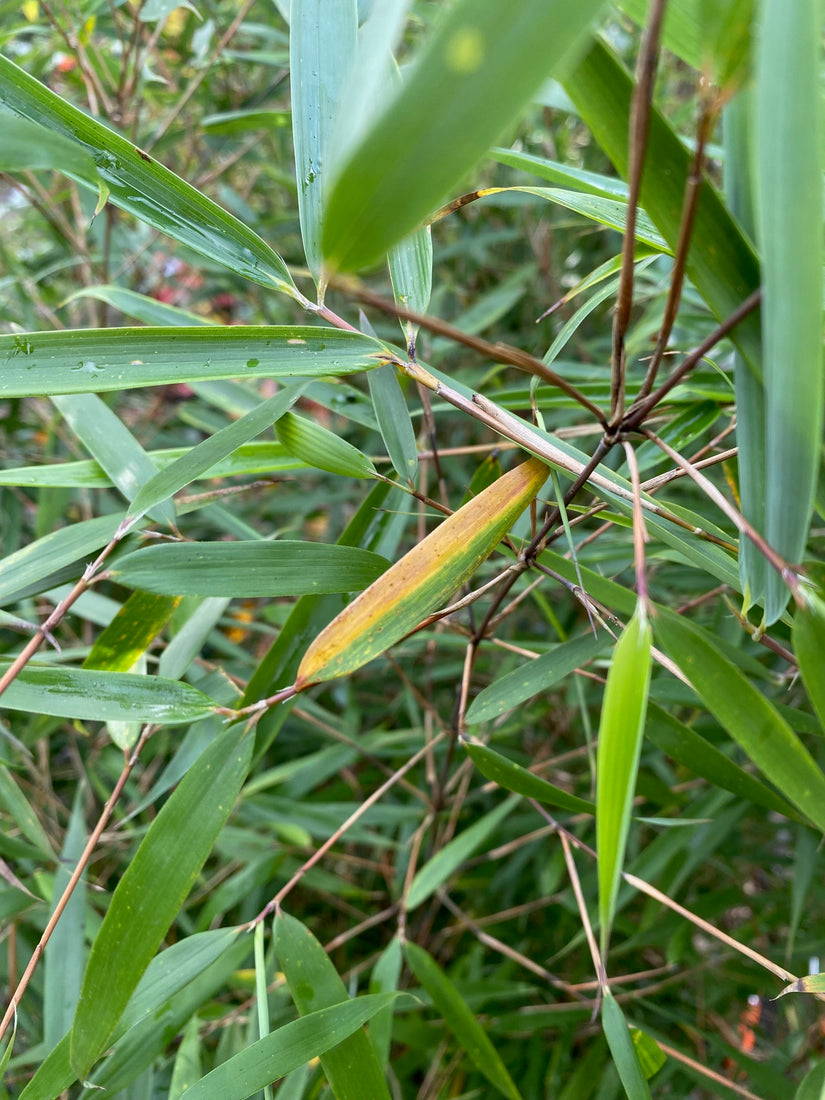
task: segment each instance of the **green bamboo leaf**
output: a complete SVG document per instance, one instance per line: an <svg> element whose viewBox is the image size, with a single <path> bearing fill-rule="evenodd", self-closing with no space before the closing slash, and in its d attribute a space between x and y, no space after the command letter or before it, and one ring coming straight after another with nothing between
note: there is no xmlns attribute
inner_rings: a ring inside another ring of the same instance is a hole
<svg viewBox="0 0 825 1100"><path fill-rule="evenodd" d="M395 936L382 953L372 970L369 986L369 994L390 993L397 991L402 967L402 949L400 940ZM377 1013L370 1026L370 1038L380 1066L386 1068L389 1059L392 1036L394 1013L396 1002L392 1002L389 1006Z"/></svg>
<svg viewBox="0 0 825 1100"><path fill-rule="evenodd" d="M701 187L687 264L687 274L719 321L729 316L761 282L755 252L709 182L705 181ZM627 140L633 79L604 41L595 39L579 63L562 81L586 124L622 176L628 176ZM674 248L678 237L686 181L690 168L691 154L661 114L657 110L652 111L647 148L647 164L668 166L668 171L645 171L641 183L641 205L667 242ZM730 337L754 369L761 372L761 337L758 315L752 314L738 325Z"/></svg>
<svg viewBox="0 0 825 1100"><path fill-rule="evenodd" d="M623 232L626 226L627 212L627 203L612 198L553 188L520 186L494 190L496 194L512 191L523 193L555 203L601 225ZM664 253L671 253L671 246L643 210L638 210L635 234L636 241Z"/></svg>
<svg viewBox="0 0 825 1100"><path fill-rule="evenodd" d="M215 702L191 685L154 676L61 667L37 667L29 664L0 697L0 708L88 721L133 721L174 724L196 721L214 712ZM4 671L8 664L5 660L0 666Z"/></svg>
<svg viewBox="0 0 825 1100"><path fill-rule="evenodd" d="M374 263L395 243L417 227L478 160L523 107L542 80L572 52L601 5L597 0L586 0L578 5L532 0L518 0L504 8L497 0L460 0L445 12L413 72L343 165L330 195L323 240L324 252L333 269L352 270Z"/></svg>
<svg viewBox="0 0 825 1100"><path fill-rule="evenodd" d="M154 820L116 889L92 949L71 1034L71 1064L81 1080L104 1050L131 996L184 901L234 805L251 761L254 738L239 724L220 734L195 762Z"/></svg>
<svg viewBox="0 0 825 1100"><path fill-rule="evenodd" d="M3 113L3 144L0 150L0 170L10 172L31 169L48 169L66 172L73 172L91 180L95 177L95 163L90 153L73 140L51 132L39 124L20 117L9 117Z"/></svg>
<svg viewBox="0 0 825 1100"><path fill-rule="evenodd" d="M605 647L609 639L603 635L595 637L590 633L553 647L543 654L496 680L477 695L467 711L466 722L471 725L498 718L540 692L548 689L591 660Z"/></svg>
<svg viewBox="0 0 825 1100"><path fill-rule="evenodd" d="M332 593L357 591L374 582L387 568L386 560L371 552L351 547L283 540L272 542L262 541L200 543L167 543L150 546L121 558L108 574L119 583L151 592L177 596L214 596L250 597Z"/></svg>
<svg viewBox="0 0 825 1100"><path fill-rule="evenodd" d="M53 402L71 430L108 475L127 500L131 501L143 484L157 473L156 467L139 443L117 415L94 392L51 397ZM175 524L175 511L171 502L162 501L149 511L151 517L163 523Z"/></svg>
<svg viewBox="0 0 825 1100"><path fill-rule="evenodd" d="M497 1091L511 1100L521 1100L521 1095L489 1037L473 1014L456 986L426 951L415 944L407 942L403 948L408 965L430 996L443 1021L456 1038L469 1059Z"/></svg>
<svg viewBox="0 0 825 1100"><path fill-rule="evenodd" d="M510 796L476 822L461 832L445 845L425 864L415 874L404 902L407 912L411 912L427 899L480 847L511 813L519 798Z"/></svg>
<svg viewBox="0 0 825 1100"><path fill-rule="evenodd" d="M275 950L294 1002L301 1017L348 1002L347 990L321 945L308 929L294 918L280 910L274 922ZM336 1100L389 1100L390 1094L373 1048L365 1032L361 1028L320 1055L322 1068ZM376 1008L385 1007L393 994L376 994L382 1001Z"/></svg>
<svg viewBox="0 0 825 1100"><path fill-rule="evenodd" d="M187 1100L244 1100L257 1092L268 1083L275 1081L319 1056L323 1065L336 1058L339 1049L359 1035L366 1037L360 1027L395 1001L411 1003L413 999L406 994L393 992L363 996L311 1012L285 1025L254 1043L219 1066L186 1091ZM374 1097L378 1100L389 1093L383 1090L377 1093L350 1091L335 1092L336 1100L348 1097ZM359 1067L355 1063L346 1077L348 1081L358 1080Z"/></svg>
<svg viewBox="0 0 825 1100"><path fill-rule="evenodd" d="M355 54L358 17L356 0L292 0L290 12L290 77L293 135L300 225L307 262L317 284L321 283L321 238L323 219L323 192L328 184L328 153L331 134L345 121L339 115L341 96L346 85ZM324 289L319 285L320 298Z"/></svg>
<svg viewBox="0 0 825 1100"><path fill-rule="evenodd" d="M126 316L131 317L148 326L207 326L215 323L208 318L187 310L163 302L135 291L113 285L102 284L83 288L72 294L61 304L65 305L77 300L90 298L108 304Z"/></svg>
<svg viewBox="0 0 825 1100"><path fill-rule="evenodd" d="M434 611L471 576L478 566L493 550L515 520L540 489L548 470L542 462L531 460L511 470L478 496L462 507L419 543L355 600L313 641L301 661L296 682L301 691L311 684L346 674L371 660L412 630L420 620Z"/></svg>
<svg viewBox="0 0 825 1100"><path fill-rule="evenodd" d="M592 814L596 811L593 803L568 793L479 742L465 737L461 741L468 754L484 777L496 783L505 789L526 797L576 813L587 813Z"/></svg>
<svg viewBox="0 0 825 1100"><path fill-rule="evenodd" d="M347 477L366 478L375 477L377 472L371 460L348 442L314 421L288 412L280 418L275 428L278 439L287 451L310 466Z"/></svg>
<svg viewBox="0 0 825 1100"><path fill-rule="evenodd" d="M119 517L103 516L59 529L31 543L5 558L0 576L0 602L10 603L26 594L45 590L65 578L66 569L69 577L78 563L85 564L89 557L108 543L119 527Z"/></svg>
<svg viewBox="0 0 825 1100"><path fill-rule="evenodd" d="M83 664L83 668L122 672L128 672L167 623L180 601L177 597L158 596L140 592L134 592L102 633L98 637Z"/></svg>
<svg viewBox="0 0 825 1100"><path fill-rule="evenodd" d="M825 680L822 675L822 662L825 651L825 601L809 587L803 584L799 588L792 632L794 650L807 694L813 705L823 729L825 729Z"/></svg>
<svg viewBox="0 0 825 1100"><path fill-rule="evenodd" d="M793 807L771 789L736 764L704 738L650 699L648 706L648 720L645 737L678 763L686 767L715 785L768 810L791 818L799 819Z"/></svg>
<svg viewBox="0 0 825 1100"><path fill-rule="evenodd" d="M301 297L282 259L248 227L141 150L42 85L5 57L0 56L0 107L46 127L50 134L74 143L80 154L90 154L95 171L61 169L81 183L97 189L102 180L113 203L212 261L216 260L231 270L266 287L275 287L300 301Z"/></svg>
<svg viewBox="0 0 825 1100"><path fill-rule="evenodd" d="M381 435L394 468L404 482L414 480L418 465L417 445L408 407L398 379L396 367L389 362L367 374L369 389Z"/></svg>
<svg viewBox="0 0 825 1100"><path fill-rule="evenodd" d="M238 938L241 928L226 928L193 935L170 946L151 961L133 994L110 1040L114 1045L129 1031L159 1013L174 995L192 982L224 953ZM70 1061L70 1034L66 1034L38 1068L34 1076L21 1093L20 1100L54 1100L77 1080Z"/></svg>
<svg viewBox="0 0 825 1100"><path fill-rule="evenodd" d="M604 198L627 202L629 191L628 185L622 180L613 176L608 176L578 168L522 151L497 148L491 151L492 159L558 184L564 184L573 189Z"/></svg>
<svg viewBox="0 0 825 1100"><path fill-rule="evenodd" d="M596 813L601 953L606 956L622 871L644 729L651 667L651 648L652 634L644 605L641 601L615 646L605 689L598 739Z"/></svg>
<svg viewBox="0 0 825 1100"><path fill-rule="evenodd" d="M674 659L716 719L782 794L821 830L825 830L825 777L805 747L776 709L735 665L727 659L713 643L707 632L680 616L661 610L657 612L656 632L668 654Z"/></svg>
<svg viewBox="0 0 825 1100"><path fill-rule="evenodd" d="M261 403L234 423L216 432L144 483L133 499L129 512L130 516L139 516L157 503L166 499L229 457L240 447L279 419L303 393L306 384L299 383L282 388L279 393Z"/></svg>
<svg viewBox="0 0 825 1100"><path fill-rule="evenodd" d="M401 307L420 313L425 313L431 300L433 253L430 226L425 226L398 242L388 253L388 263L395 302ZM415 347L415 339L418 328L413 322L400 320L407 346L412 354Z"/></svg>
<svg viewBox="0 0 825 1100"><path fill-rule="evenodd" d="M617 1070L628 1100L650 1100L651 1094L637 1055L624 1015L609 987L604 992L602 1004L602 1026Z"/></svg>
<svg viewBox="0 0 825 1100"><path fill-rule="evenodd" d="M12 468L0 471L0 485L40 487L90 488L107 488L113 484L95 461L88 460ZM287 454L278 442L256 442L242 445L225 458L196 475L195 480L248 475L275 474L281 472L305 468L305 464ZM197 448L175 447L146 452L161 473L173 463L191 454ZM176 474L176 480L185 471L183 466ZM197 451L197 465L201 464L201 452ZM152 486L152 493L161 485L159 481Z"/></svg>
<svg viewBox="0 0 825 1100"><path fill-rule="evenodd" d="M701 70L704 57L702 44L703 40L703 30L701 20L703 0L670 0L666 7L662 39L664 46L695 69ZM651 0L619 0L618 7L628 15L641 27L647 24L651 4Z"/></svg>
<svg viewBox="0 0 825 1100"><path fill-rule="evenodd" d="M757 234L762 254L766 467L765 537L788 562L802 560L819 472L823 416L823 245L820 234L811 228L823 224L822 180L823 160L822 141L810 138L822 132L819 42L822 15L817 0L801 0L789 7L780 0L762 0L760 41L756 70L756 192ZM781 616L789 599L786 584L775 570L767 570L765 615L768 626Z"/></svg>
<svg viewBox="0 0 825 1100"><path fill-rule="evenodd" d="M821 1100L825 1087L825 1062L821 1061L807 1073L794 1094L794 1100Z"/></svg>
<svg viewBox="0 0 825 1100"><path fill-rule="evenodd" d="M201 1079L202 1067L201 1051L202 1047L200 1033L201 1022L197 1015L190 1018L185 1026L175 1055L168 1093L168 1100L179 1100L184 1093L188 1093L192 1086Z"/></svg>
<svg viewBox="0 0 825 1100"><path fill-rule="evenodd" d="M48 1050L54 1047L69 1030L77 1007L86 959L87 888L84 876L76 885L62 913L49 942L51 950L45 953L44 965L43 1026L43 1040ZM70 877L82 854L87 838L84 817L86 794L86 783L79 783L58 864L55 871L52 910L68 884Z"/></svg>
<svg viewBox="0 0 825 1100"><path fill-rule="evenodd" d="M46 332L0 336L0 395L7 397L110 391L137 387L239 377L243 378L343 375L379 366L383 344L358 333L315 327L209 326L198 328L134 328Z"/></svg>
<svg viewBox="0 0 825 1100"><path fill-rule="evenodd" d="M54 849L35 811L23 794L9 769L0 763L0 804L10 816L16 827L42 854L49 862L55 858Z"/></svg>

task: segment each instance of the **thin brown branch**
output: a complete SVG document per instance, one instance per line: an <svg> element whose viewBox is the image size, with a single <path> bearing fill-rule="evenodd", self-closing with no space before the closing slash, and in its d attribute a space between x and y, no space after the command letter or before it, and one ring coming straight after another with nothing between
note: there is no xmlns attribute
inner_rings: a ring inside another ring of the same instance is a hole
<svg viewBox="0 0 825 1100"><path fill-rule="evenodd" d="M629 122L629 191L625 232L623 242L621 271L613 321L611 371L611 401L610 424L615 428L622 419L624 411L626 360L625 338L633 304L635 264L635 230L647 144L653 91L658 64L659 44L666 0L653 0L638 59Z"/></svg>

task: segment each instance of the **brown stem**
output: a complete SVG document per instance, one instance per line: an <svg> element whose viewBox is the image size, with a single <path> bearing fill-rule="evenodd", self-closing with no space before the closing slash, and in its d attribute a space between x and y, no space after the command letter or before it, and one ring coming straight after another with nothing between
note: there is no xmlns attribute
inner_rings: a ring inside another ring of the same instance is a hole
<svg viewBox="0 0 825 1100"><path fill-rule="evenodd" d="M650 15L639 53L629 123L629 192L620 277L613 322L611 372L611 426L617 426L624 412L626 355L625 340L633 303L635 263L635 231L643 170L646 153L653 89L658 64L659 42L666 0L653 0Z"/></svg>

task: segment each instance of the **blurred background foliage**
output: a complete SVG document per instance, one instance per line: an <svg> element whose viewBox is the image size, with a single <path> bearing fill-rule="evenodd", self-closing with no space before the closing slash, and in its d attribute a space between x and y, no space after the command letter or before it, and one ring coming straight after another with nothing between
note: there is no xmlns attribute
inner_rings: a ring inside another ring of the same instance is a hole
<svg viewBox="0 0 825 1100"><path fill-rule="evenodd" d="M564 855L552 824L524 799L499 812L507 795L482 777L452 736L467 639L483 611L475 608L406 639L374 663L260 718L250 778L165 943L249 922L365 799L429 740L433 748L297 885L285 907L322 941L351 994L394 985L373 969L399 930L434 957L483 1027L524 1100L620 1097L624 1090L595 1016L597 985ZM290 109L288 4L261 0L121 3L0 0L0 48L28 73L145 150L249 226L281 255L304 293L313 297L299 226ZM651 685L650 731L642 751L626 867L695 915L796 974L818 971L824 894L818 836L808 827L709 781L661 749L675 716L750 772L745 756L682 683L660 670ZM771 1002L781 983L753 961L649 896L623 887L615 919L609 970L656 1097L813 1096L825 1044L818 1001L803 996ZM5 334L143 324L307 324L300 305L190 251L110 203L94 217L96 196L57 172L39 170L0 176L0 327ZM432 314L463 330L543 356L583 301L592 301L559 352L553 367L599 403L607 403L616 264L605 282L544 314L622 250L620 234L557 205L511 190L481 198L434 223ZM120 776L128 733L103 723L4 711L0 774L2 974L14 989L91 824ZM356 543L395 561L429 529L434 510L407 495L309 466L268 432L223 476L205 477L178 496L179 525L189 540L296 539L334 544L355 523ZM78 921L36 971L21 1006L4 1094L15 1098L71 1022L87 951L114 888L171 788L222 725L214 716L188 727L163 726L148 740L88 868ZM256 964L249 935L238 938L94 1071L112 1097L172 1097L257 1039ZM227 707L253 684L261 695L285 685L289 663L344 602L334 594L305 607L286 654L266 658L293 613L295 599L175 597L158 610L156 635L133 670L158 672L174 644L193 646L184 679ZM120 496L47 397L3 398L0 542L4 559L58 528L123 511ZM741 627L738 596L671 546L654 539L646 560L651 598L690 613L712 633L722 653L772 700L821 762L821 730L786 654L790 622L771 628L772 649ZM498 750L585 800L594 796L594 743L608 662L603 651L584 675L567 676L484 725ZM397 980L425 1003L395 1012L388 1080L394 1098L492 1096L490 1080L419 976L406 966ZM149 453L191 447L276 392L264 381L205 381L104 394L105 401ZM401 379L420 448L417 490L454 508L511 464L512 446L434 397L431 435L414 384ZM474 693L553 644L586 633L587 613L568 587L576 579L562 538L544 559L568 584L546 580L501 621L475 662ZM601 432L570 399L439 335L421 330L417 357L509 409L533 408L554 433L591 452ZM713 456L732 444L732 347L723 342L651 422L680 452ZM549 81L500 144L507 149L609 176L614 171L558 82ZM631 525L613 510L578 529L576 556L591 594L627 621L635 603ZM295 408L370 456L382 473L393 476L364 374L312 383ZM669 255L640 252L632 323L627 335L630 386L639 385L656 338L673 263ZM60 627L58 663L82 663L131 591L106 579L80 598ZM686 142L693 140L701 78L683 59L664 52L655 102ZM668 348L683 351L696 346L717 324L700 294L688 283ZM455 838L470 838L442 880L408 913L399 902L413 877ZM14 617L39 623L79 574L65 569L14 603ZM467 176L465 191L540 182L493 154ZM296 1016L284 976L266 944L267 1011L272 1030ZM402 68L426 39L442 4L415 0L398 54ZM640 30L624 12L607 7L600 30L632 67ZM293 1072L275 1091L286 1099L330 1095L317 1062ZM736 535L686 477L668 498ZM582 891L595 921L596 861L576 852ZM717 485L736 501L739 475L733 454L710 471ZM650 442L637 449L643 479L670 468ZM325 301L338 314L359 325L353 298L333 288ZM366 308L379 338L399 345L398 322ZM591 818L574 814L566 824L584 843L594 843ZM2 654L18 652L21 632L10 622L0 632ZM708 174L721 183L721 134L710 144ZM379 268L367 275L370 288L392 299L389 276ZM817 512L809 548L815 558L823 536ZM76 1084L65 1095L92 1095Z"/></svg>

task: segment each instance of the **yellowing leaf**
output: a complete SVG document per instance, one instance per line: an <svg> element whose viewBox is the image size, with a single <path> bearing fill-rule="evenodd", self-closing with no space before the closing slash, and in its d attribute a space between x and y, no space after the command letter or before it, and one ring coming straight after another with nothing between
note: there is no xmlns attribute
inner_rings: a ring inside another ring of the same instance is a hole
<svg viewBox="0 0 825 1100"><path fill-rule="evenodd" d="M547 467L535 458L508 472L452 515L360 595L318 635L301 660L296 681L299 692L310 685L350 673L378 655L411 631L421 620L440 607L466 581L491 552L529 502L536 496L547 475Z"/></svg>

